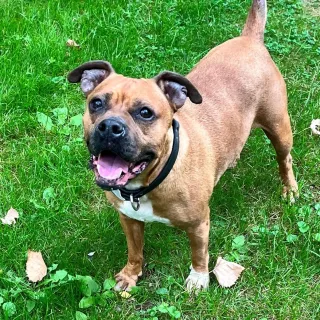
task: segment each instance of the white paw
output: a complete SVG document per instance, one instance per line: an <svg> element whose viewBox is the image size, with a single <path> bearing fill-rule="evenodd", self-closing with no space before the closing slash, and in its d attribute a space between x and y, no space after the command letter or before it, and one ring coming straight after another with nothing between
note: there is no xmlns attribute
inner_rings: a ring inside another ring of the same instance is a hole
<svg viewBox="0 0 320 320"><path fill-rule="evenodd" d="M204 290L208 288L209 284L209 273L203 272L205 273L200 272L196 272L192 267L190 273L186 281L187 290L190 292L199 292L200 290Z"/></svg>

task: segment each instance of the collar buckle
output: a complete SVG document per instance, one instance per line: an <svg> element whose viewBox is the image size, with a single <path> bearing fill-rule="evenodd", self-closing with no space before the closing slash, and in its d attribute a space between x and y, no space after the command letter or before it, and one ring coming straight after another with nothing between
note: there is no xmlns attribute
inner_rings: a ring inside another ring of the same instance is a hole
<svg viewBox="0 0 320 320"><path fill-rule="evenodd" d="M140 207L140 198L137 198L136 202L133 197L133 194L130 194L130 201L132 208L136 211L138 211Z"/></svg>

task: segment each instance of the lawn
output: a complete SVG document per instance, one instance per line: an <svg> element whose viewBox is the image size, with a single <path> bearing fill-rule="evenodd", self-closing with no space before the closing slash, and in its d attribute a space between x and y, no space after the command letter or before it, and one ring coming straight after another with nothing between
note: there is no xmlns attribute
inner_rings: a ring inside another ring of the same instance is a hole
<svg viewBox="0 0 320 320"><path fill-rule="evenodd" d="M165 69L187 74L194 64L214 46L240 34L250 5L249 0L192 0L78 1L0 0L0 217L12 206L18 210L20 218L15 226L0 225L0 319L77 319L99 319L240 319L320 319L320 137L312 136L309 127L312 119L320 118L320 10L318 1L278 0L270 1L265 42L287 82L290 114L294 135L294 167L300 189L300 198L293 206L280 199L281 188L273 148L261 131L254 131L244 149L237 167L224 175L213 194L211 205L210 265L212 269L218 254L240 263L246 268L239 282L231 289L222 289L212 277L209 291L190 297L184 288L184 280L189 272L190 255L187 237L182 231L156 223L146 225L145 274L130 298L126 299L110 291L112 277L126 263L126 242L116 213L106 201L103 192L95 185L92 172L87 170L88 154L82 139L82 130L79 120L85 105L78 86L66 83L67 72L87 60L102 59L110 61L117 72L134 77L152 77ZM26 280L25 265L28 248L41 252L50 271L45 280L35 285ZM81 47L66 47L67 39L75 40ZM88 252L95 252L92 258L88 258Z"/></svg>

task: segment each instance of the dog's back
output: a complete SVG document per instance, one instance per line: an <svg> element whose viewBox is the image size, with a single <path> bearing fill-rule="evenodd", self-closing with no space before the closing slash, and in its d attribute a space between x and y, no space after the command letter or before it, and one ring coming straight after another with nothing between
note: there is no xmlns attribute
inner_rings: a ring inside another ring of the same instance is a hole
<svg viewBox="0 0 320 320"><path fill-rule="evenodd" d="M227 168L233 165L240 156L241 151L253 127L263 126L260 120L263 117L267 119L274 113L273 109L277 104L268 104L265 100L275 96L286 109L286 90L284 81L264 45L264 31L266 23L267 4L265 0L254 0L241 36L230 40L212 49L193 69L187 78L199 88L203 98L202 106L196 108L190 104L183 109L178 116L184 121L199 121L206 132L206 145L210 144L215 153L215 161L213 165L216 170L216 183ZM204 118L199 108L209 109Z"/></svg>

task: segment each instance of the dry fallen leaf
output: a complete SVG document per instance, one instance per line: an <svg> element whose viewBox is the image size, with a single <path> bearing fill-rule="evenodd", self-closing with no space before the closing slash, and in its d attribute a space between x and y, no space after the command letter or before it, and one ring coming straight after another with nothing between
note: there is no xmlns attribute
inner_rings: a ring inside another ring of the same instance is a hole
<svg viewBox="0 0 320 320"><path fill-rule="evenodd" d="M42 280L47 274L47 267L42 257L42 256L41 252L33 252L35 251L28 250L28 259L26 265L26 271L28 278L31 282L38 282Z"/></svg>
<svg viewBox="0 0 320 320"><path fill-rule="evenodd" d="M320 135L320 119L316 119L312 120L310 127L312 131L313 134L316 135Z"/></svg>
<svg viewBox="0 0 320 320"><path fill-rule="evenodd" d="M94 256L95 252L90 252L87 254L89 258L92 258Z"/></svg>
<svg viewBox="0 0 320 320"><path fill-rule="evenodd" d="M122 297L122 298L127 299L131 297L131 294L126 291L123 291L118 294Z"/></svg>
<svg viewBox="0 0 320 320"><path fill-rule="evenodd" d="M18 212L14 209L12 208L11 207L4 218L1 218L2 223L7 225L11 225L16 223L16 219L20 218Z"/></svg>
<svg viewBox="0 0 320 320"><path fill-rule="evenodd" d="M222 287L230 287L235 284L240 275L245 268L238 264L237 263L231 262L225 260L220 257L218 257L216 265L213 271L219 283Z"/></svg>
<svg viewBox="0 0 320 320"><path fill-rule="evenodd" d="M68 39L66 43L67 46L70 47L74 47L78 48L81 46L78 44L73 40L72 39Z"/></svg>

